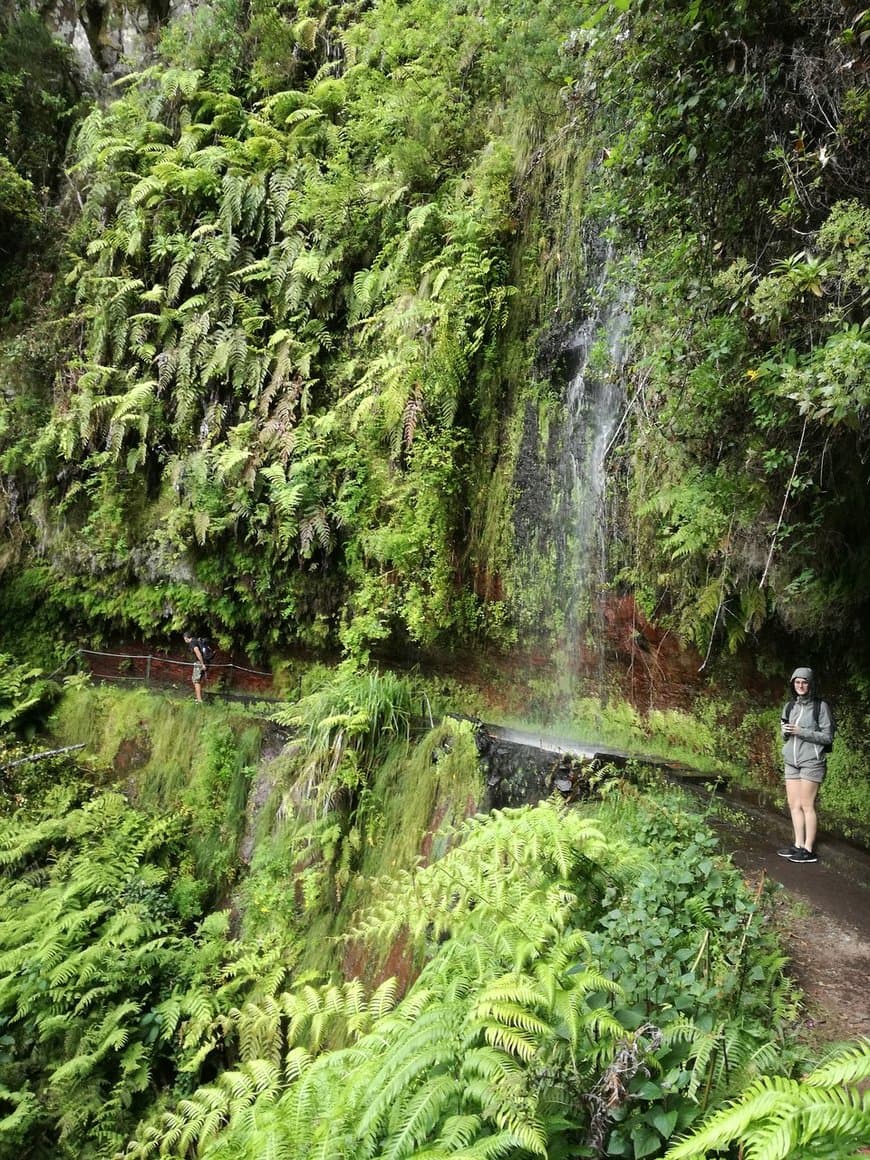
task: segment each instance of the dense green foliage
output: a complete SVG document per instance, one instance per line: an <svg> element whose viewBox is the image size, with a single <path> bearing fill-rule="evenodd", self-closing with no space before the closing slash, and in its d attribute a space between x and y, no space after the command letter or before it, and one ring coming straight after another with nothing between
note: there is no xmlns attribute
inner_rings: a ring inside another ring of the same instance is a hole
<svg viewBox="0 0 870 1160"><path fill-rule="evenodd" d="M170 607L173 622L204 612L236 638L254 628L260 647L288 633L315 643L334 636L344 604L347 641L358 648L388 632L396 616L418 640L469 631L476 624L475 608L454 589L463 460L468 450L467 423L455 418L468 399L470 373L504 322L510 156L488 143L481 103L493 85L487 48L497 30L472 18L448 21L444 7L433 5L424 22L441 21L444 33L421 61L400 15L379 11L377 40L364 28L347 33L342 76L330 65L310 91L279 92L251 107L232 93L209 88L204 72L163 65L131 80L122 99L91 114L79 133L77 171L88 197L77 231L82 254L69 273L73 357L64 370L66 402L35 440L18 402L11 402L7 467L22 482L33 472L58 484L40 495L53 544L52 602L73 610L81 623L157 627ZM472 26L478 47L466 59L455 51Z"/></svg>
<svg viewBox="0 0 870 1160"><path fill-rule="evenodd" d="M413 741L409 726L422 705L412 682L339 674L289 710L298 722L323 720L259 773L271 785L270 804L261 798L255 859L238 881L231 912L190 907L195 894L209 906L213 875L197 854L207 828L238 859L242 834L227 834L209 796L217 764L238 768L250 746L237 722L235 745L224 741L225 715L145 694L74 693L61 708L59 731L91 725L86 748L93 760L115 742L117 767L138 801L97 785L110 771L53 770L51 787L14 806L0 840L0 1048L2 1064L0 1154L42 1157L333 1155L630 1155L663 1155L669 1142L756 1075L792 1074L786 1029L794 1006L775 941L737 872L715 853L715 841L678 796L659 804L614 781L605 802L585 813L552 804L465 821L429 842L429 864L415 867L423 839L453 794L459 823L478 761L469 724L447 721ZM305 959L320 941L361 963L365 943L375 964L392 948L405 947L405 979L367 988L324 959L330 979L305 973ZM171 750L187 772L152 784ZM356 777L346 797L350 753Z"/></svg>
<svg viewBox="0 0 870 1160"><path fill-rule="evenodd" d="M8 655L0 655L0 729L10 737L14 731L21 733L38 723L47 713L50 704L58 689L40 669L15 663Z"/></svg>
<svg viewBox="0 0 870 1160"><path fill-rule="evenodd" d="M603 297L631 313L621 423L606 460L612 488L609 576L655 621L710 656L782 632L827 661L839 651L860 695L866 695L868 279L868 16L835 0L742 3L387 0L370 5L223 1L169 23L157 53L79 119L63 185L60 168L79 95L69 58L24 8L3 15L0 46L0 245L4 258L0 376L0 720L25 735L54 692L34 678L65 658L67 642L207 624L221 642L263 657L297 644L340 647L358 663L377 647L552 642L578 612L558 600L567 510L552 465L562 452L567 338ZM799 1156L806 1122L835 1150L863 1115L823 1093L810 1119L781 1041L792 1003L758 910L696 819L616 790L593 819L552 806L460 824L480 796L473 733L457 720L431 725L418 684L344 669L277 719L296 741L253 779L260 727L233 713L84 689L61 705L56 740L86 745L87 773L3 742L3 832L0 838L0 1151L47 1157L312 1155L657 1156L749 1081L745 1097L678 1154L739 1140L775 1095L783 1108L761 1130ZM866 714L849 706L827 788L845 816L867 809L858 759ZM749 737L711 703L693 740L714 760L744 758ZM625 728L681 745L682 720L655 713ZM592 361L608 376L605 334ZM401 964L402 984L378 982Z"/></svg>
<svg viewBox="0 0 870 1160"><path fill-rule="evenodd" d="M851 635L865 610L868 530L863 464L867 454L868 284L870 211L865 201L870 158L866 128L867 16L833 4L667 5L634 6L621 23L625 38L594 37L593 52L582 58L575 87L578 103L618 101L628 130L612 123L601 196L603 208L644 238L637 273L641 291L634 319L636 343L627 503L637 522L626 574L646 603L682 633L706 647L717 632L736 648L771 617L823 649L835 643L861 666Z"/></svg>
<svg viewBox="0 0 870 1160"><path fill-rule="evenodd" d="M531 550L513 510L522 489L540 480L560 418L559 336L584 315L606 237L613 284L629 288L632 319L626 417L608 462L623 485L619 527L632 530L610 563L648 612L709 652L724 641L733 649L771 622L828 646L861 644L851 629L864 610L866 507L867 256L866 13L790 0L731 6L644 2L604 5L413 3L285 10L261 0L247 12L229 2L168 27L159 55L80 125L70 169L82 209L71 220L64 285L55 286L52 324L23 331L5 346L0 428L3 609L17 620L35 614L86 634L176 629L190 617L208 617L226 641L263 651L287 642L341 643L359 657L381 640L408 639L426 645L559 633L564 612L547 596L564 564L539 526ZM33 110L41 157L5 174L10 212L31 214L26 183L55 158L60 124ZM12 71L4 99L17 126L29 111Z"/></svg>
<svg viewBox="0 0 870 1160"><path fill-rule="evenodd" d="M668 1160L686 1160L707 1155L737 1141L759 1160L786 1160L811 1148L816 1155L841 1156L860 1153L861 1145L870 1131L870 1102L866 1088L870 1072L870 1042L865 1038L856 1044L838 1049L799 1082L788 1078L764 1077L753 1082L733 1105L718 1112L691 1137L668 1152Z"/></svg>
<svg viewBox="0 0 870 1160"><path fill-rule="evenodd" d="M187 853L174 865L178 876L177 905L184 917L199 917L205 908L226 897L238 873L238 848L245 826L245 805L262 738L263 724L230 707L215 706L205 723L192 699L181 703L143 691L120 697L112 689L87 687L68 691L51 722L54 738L63 744L84 744L81 756L93 770L110 779L128 772L134 780L137 804L146 809L184 818Z"/></svg>
<svg viewBox="0 0 870 1160"><path fill-rule="evenodd" d="M262 951L241 959L228 936L228 917L214 913L196 927L184 923L173 892L179 881L176 866L185 849L183 817L147 817L115 793L92 796L79 784L45 795L40 804L6 821L2 842L1 1005L4 1119L0 1122L0 1147L5 1157L25 1145L30 1156L107 1156L121 1143L123 1127L188 1060L220 1054L212 1012L216 1004L230 1005L239 993L251 993L276 965L278 956Z"/></svg>
<svg viewBox="0 0 870 1160"><path fill-rule="evenodd" d="M0 1156L85 1160L115 1157L471 1157L689 1156L761 1139L766 1158L851 1154L866 1126L866 1050L852 1048L804 1082L788 1032L795 1005L761 907L681 799L650 800L614 780L604 801L582 813L557 804L466 821L483 797L472 728L456 718L437 724L419 682L357 668L375 648L550 644L588 610L564 607L570 497L559 491L571 334L609 303L630 314L619 427L607 450L610 587L707 658L753 643L839 661L866 702L868 371L870 16L840 0L613 0L218 2L169 20L154 54L84 111L71 59L23 2L0 15L0 644L0 814ZM53 722L53 744L83 744L82 767L34 753L29 737L57 691L42 673L67 659L69 643L135 634L158 639L193 622L223 643L263 658L300 645L341 649L352 659L267 724L232 708L78 687L67 692ZM683 715L612 708L628 735L737 765L775 733L758 705L737 724L732 704L708 698L688 732ZM867 714L848 705L822 800L858 822L868 809L861 759ZM612 377L607 333L591 349L596 374ZM601 721L598 703L573 699L574 725ZM265 731L278 757L256 763Z"/></svg>
<svg viewBox="0 0 870 1160"><path fill-rule="evenodd" d="M21 264L32 272L37 266L28 250L40 253L51 226L58 224L54 207L70 130L80 112L79 85L71 55L49 32L39 15L23 3L11 2L0 13L0 122L4 126L0 165L0 305L7 319L19 323L26 311L26 292L22 283Z"/></svg>

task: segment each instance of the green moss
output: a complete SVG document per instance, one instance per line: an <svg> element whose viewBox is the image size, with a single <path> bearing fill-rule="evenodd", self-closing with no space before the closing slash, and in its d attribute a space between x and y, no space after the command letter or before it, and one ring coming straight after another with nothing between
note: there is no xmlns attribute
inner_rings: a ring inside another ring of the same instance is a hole
<svg viewBox="0 0 870 1160"><path fill-rule="evenodd" d="M203 899L223 893L238 874L238 848L244 829L246 800L252 770L258 759L263 725L234 707L223 705L198 705L191 699L180 700L142 690L126 691L102 685L66 691L51 722L52 735L60 745L84 743L81 761L112 777L136 804L154 814L183 813L189 817L191 861L188 870L189 877L204 884Z"/></svg>
<svg viewBox="0 0 870 1160"><path fill-rule="evenodd" d="M437 829L457 823L483 798L483 787L478 764L478 755L470 723L447 719L428 732L415 746L382 766L373 789L381 804L381 814L375 837L363 860L361 873L366 877L375 877L408 868L421 853L421 846Z"/></svg>
<svg viewBox="0 0 870 1160"><path fill-rule="evenodd" d="M427 733L415 746L402 750L397 747L380 768L372 791L377 810L365 830L363 853L358 872L351 878L332 927L333 937L352 929L361 911L372 903L374 883L412 868L419 860L430 861L446 852L450 830L476 809L483 796L483 786L471 723L447 720ZM366 961L366 974L374 979L394 948L388 946ZM323 966L320 948L309 942L302 961L311 966Z"/></svg>
<svg viewBox="0 0 870 1160"><path fill-rule="evenodd" d="M360 911L371 902L373 886L379 879L413 867L418 859L438 856L445 849L447 830L475 810L484 793L471 723L447 719L413 744L397 742L387 749L370 786L356 796L350 813L333 812L315 817L303 751L273 767L277 775L284 764L285 785L276 789L262 813L250 876L239 891L245 937L260 937L277 930L306 931L298 967L327 976L339 970L348 946L341 939L352 927ZM365 970L373 976L382 964L368 955ZM385 946L381 957L385 960L393 949Z"/></svg>
<svg viewBox="0 0 870 1160"><path fill-rule="evenodd" d="M567 713L564 702L548 715L543 729L540 717L498 713L490 717L491 723L574 742L685 765L698 771L712 773L731 772L731 766L723 759L715 731L708 727L693 713L676 710L653 710L645 715L624 699L614 698L607 701L588 696L569 699ZM548 684L550 695L549 707L554 709L553 688Z"/></svg>

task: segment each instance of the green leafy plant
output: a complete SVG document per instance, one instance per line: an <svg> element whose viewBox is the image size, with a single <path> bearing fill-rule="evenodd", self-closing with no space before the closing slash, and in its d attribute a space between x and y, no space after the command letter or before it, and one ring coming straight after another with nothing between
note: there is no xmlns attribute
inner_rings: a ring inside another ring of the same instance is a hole
<svg viewBox="0 0 870 1160"><path fill-rule="evenodd" d="M391 672L362 671L347 663L315 690L288 707L275 712L275 721L303 732L307 752L304 775L328 795L341 786L353 789L364 783L389 745L396 741L409 741L414 726L428 717L431 725L431 713L423 686L412 678L401 677Z"/></svg>
<svg viewBox="0 0 870 1160"><path fill-rule="evenodd" d="M735 1144L748 1149L760 1160L789 1160L806 1155L809 1148L817 1155L840 1156L858 1155L870 1129L870 1107L866 1086L870 1073L870 1041L865 1039L835 1049L801 1080L765 1075L751 1083L740 1096L710 1118L690 1136L666 1152L667 1160L687 1160L723 1150Z"/></svg>
<svg viewBox="0 0 870 1160"><path fill-rule="evenodd" d="M0 659L0 726L13 732L25 730L29 723L32 727L40 714L45 715L58 692L58 686L52 682L40 668L19 664L8 654L1 654Z"/></svg>
<svg viewBox="0 0 870 1160"><path fill-rule="evenodd" d="M712 865L709 838L693 816L613 792L602 823L556 803L469 820L454 833L449 848L437 862L381 880L377 897L351 934L377 945L410 938L427 960L419 976L396 1006L396 987L385 985L348 1021L348 991L322 986L293 987L270 1007L248 1006L246 1019L267 1020L272 1053L248 1062L141 1127L126 1156L180 1155L191 1145L208 1157L254 1156L270 1149L307 1157L344 1149L346 1155L442 1153L572 1155L590 1148L616 1155L661 1155L669 1139L781 1049L767 1047L773 996L780 1005L774 1019L784 1016L778 968L764 963L771 946L736 873ZM732 929L719 931L713 913L740 900ZM291 1017L286 1041L276 1040L280 1012ZM626 954L636 919L640 950ZM684 893L671 905L675 882Z"/></svg>

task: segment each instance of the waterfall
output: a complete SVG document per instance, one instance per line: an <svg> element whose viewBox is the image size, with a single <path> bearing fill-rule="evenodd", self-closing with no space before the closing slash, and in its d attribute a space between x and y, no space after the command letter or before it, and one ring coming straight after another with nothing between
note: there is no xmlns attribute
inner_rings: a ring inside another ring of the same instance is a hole
<svg viewBox="0 0 870 1160"><path fill-rule="evenodd" d="M626 355L630 294L619 286L611 254L600 255L596 277L588 281L587 305L569 328L552 337L542 353L542 376L549 385L548 401L528 410L514 477L516 488L514 589L519 595L520 647L546 665L555 664L560 698L567 703L580 691L599 696L603 691L604 643L604 606L611 546L608 542L608 453L618 434L624 399L621 379Z"/></svg>
<svg viewBox="0 0 870 1160"><path fill-rule="evenodd" d="M568 343L572 372L566 396L562 455L557 478L563 501L559 506L564 520L564 569L556 594L565 611L562 646L565 652L568 672L574 672L578 663L588 671L590 666L600 671L602 663L603 608L602 600L607 583L608 555L606 505L606 457L615 435L624 400L621 379L628 325L627 295L608 295L609 263L605 263L591 313L579 323Z"/></svg>

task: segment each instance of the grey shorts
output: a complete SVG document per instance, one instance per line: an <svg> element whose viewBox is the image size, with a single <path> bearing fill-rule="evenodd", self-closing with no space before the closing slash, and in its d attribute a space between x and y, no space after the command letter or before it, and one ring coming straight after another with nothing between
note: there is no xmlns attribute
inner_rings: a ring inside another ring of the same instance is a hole
<svg viewBox="0 0 870 1160"><path fill-rule="evenodd" d="M799 779L819 783L823 781L826 774L826 763L823 762L818 764L806 765L799 767L787 764L785 766L785 779L790 780Z"/></svg>
<svg viewBox="0 0 870 1160"><path fill-rule="evenodd" d="M205 666L198 662L193 662L192 683L198 683L202 682L206 672Z"/></svg>

